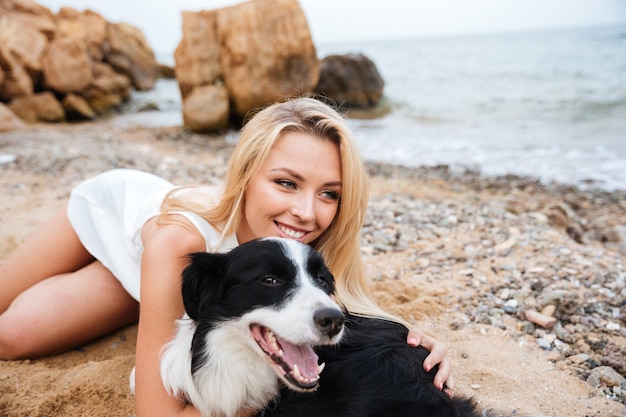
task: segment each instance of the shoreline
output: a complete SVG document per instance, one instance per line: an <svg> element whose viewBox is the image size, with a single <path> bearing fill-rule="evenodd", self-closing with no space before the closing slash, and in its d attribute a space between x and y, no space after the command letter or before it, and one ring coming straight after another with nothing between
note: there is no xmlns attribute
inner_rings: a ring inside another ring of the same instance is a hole
<svg viewBox="0 0 626 417"><path fill-rule="evenodd" d="M482 409L498 410L498 415L535 416L623 416L626 411L626 387L609 387L604 374L593 369L611 368L619 374L626 375L626 327L624 311L626 263L624 241L619 241L620 226L626 225L626 192L587 190L556 184L541 184L537 180L513 176L487 178L476 172L456 174L444 167L412 168L367 162L371 177L369 214L363 232L363 255L373 294L380 305L448 344L458 393L474 396ZM193 134L178 127L119 126L108 120L69 125L35 125L18 132L0 134L0 153L16 155L16 161L0 164L0 220L3 232L0 242L0 262L56 208L62 205L74 184L90 176L115 167L141 168L180 184L218 184L233 145L223 137ZM64 414L102 416L134 414L134 406L126 385L134 360L135 325L81 348L55 357L26 361L0 362L0 415L13 416ZM550 304L559 324L547 329L527 320L527 310L543 311Z"/></svg>

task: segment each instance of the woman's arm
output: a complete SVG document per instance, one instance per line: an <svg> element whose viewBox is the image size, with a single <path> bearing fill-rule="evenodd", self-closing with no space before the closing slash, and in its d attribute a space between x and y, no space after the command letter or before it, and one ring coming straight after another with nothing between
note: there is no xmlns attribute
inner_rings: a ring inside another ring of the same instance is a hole
<svg viewBox="0 0 626 417"><path fill-rule="evenodd" d="M453 393L454 385L453 377L451 375L451 363L447 355L447 349L446 345L427 335L416 329L411 329L408 334L407 341L411 346L422 346L427 349L430 353L424 361L423 366L427 372L437 365L439 366L437 373L433 382L437 388L444 391L451 397Z"/></svg>
<svg viewBox="0 0 626 417"><path fill-rule="evenodd" d="M181 274L187 263L186 254L205 250L205 245L201 237L189 228L177 223L173 224L157 225L152 219L144 228L142 235L144 243L141 270L141 297L136 354L136 399L136 416L141 417L178 416L201 416L195 408L169 396L163 386L160 374L160 349L173 337L175 330L175 321L181 317L184 311L181 292Z"/></svg>

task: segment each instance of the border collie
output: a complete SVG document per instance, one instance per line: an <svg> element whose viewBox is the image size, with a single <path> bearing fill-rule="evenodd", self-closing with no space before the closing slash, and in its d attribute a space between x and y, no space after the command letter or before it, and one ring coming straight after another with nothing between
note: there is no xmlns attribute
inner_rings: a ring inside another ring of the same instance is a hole
<svg viewBox="0 0 626 417"><path fill-rule="evenodd" d="M319 359L325 363L324 371L320 376L319 387L315 392L304 394L282 388L279 396L264 410L257 415L264 417L444 417L483 417L472 398L450 397L435 387L433 380L437 370L433 369L427 373L423 368L423 362L429 352L421 347L414 347L407 344L407 328L401 324L381 319L359 317L346 313L344 336L339 345L316 348Z"/></svg>
<svg viewBox="0 0 626 417"><path fill-rule="evenodd" d="M306 245L287 239L267 238L243 244L226 254L196 253L190 255L190 263L183 272L182 292L186 316L180 321L174 339L164 347L161 356L161 374L165 387L170 394L191 403L205 416L235 416L240 410L261 410L280 392L279 380L289 389L297 391L311 391L317 388L321 367L312 346L338 343L343 333L344 314L330 296L334 291L334 281L321 256Z"/></svg>
<svg viewBox="0 0 626 417"><path fill-rule="evenodd" d="M267 238L246 243L225 254L190 254L190 263L183 273L183 299L188 317L180 321L176 336L164 349L161 361L161 373L165 386L170 393L195 405L204 416L218 415L233 416L240 410L261 410L257 416L270 417L398 417L413 416L436 417L479 417L474 401L464 398L449 398L432 384L436 368L427 374L423 369L423 361L428 353L425 349L412 347L406 343L407 330L403 325L380 319L358 317L341 310L330 298L334 291L334 280L320 255L308 246L292 240ZM326 365L322 373L318 360Z"/></svg>

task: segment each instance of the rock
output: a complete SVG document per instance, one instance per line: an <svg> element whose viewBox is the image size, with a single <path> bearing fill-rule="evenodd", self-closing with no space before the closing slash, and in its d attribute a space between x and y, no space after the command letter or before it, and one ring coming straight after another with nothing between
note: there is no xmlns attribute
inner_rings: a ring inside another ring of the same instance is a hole
<svg viewBox="0 0 626 417"><path fill-rule="evenodd" d="M25 67L18 62L11 54L3 51L0 46L0 65L8 69L4 71L4 79L2 85L0 85L0 100L6 102L10 101L13 97L17 97L29 95L34 92L34 84ZM0 34L0 45L2 45L2 34Z"/></svg>
<svg viewBox="0 0 626 417"><path fill-rule="evenodd" d="M129 99L131 92L131 81L127 76L116 72L113 68L104 63L93 63L93 78L92 82L86 90L81 94L87 101L93 110L98 114L106 113L110 109L119 106L125 101Z"/></svg>
<svg viewBox="0 0 626 417"><path fill-rule="evenodd" d="M131 80L133 87L139 90L147 90L153 87L159 75L158 65L156 61L154 53L148 44L142 32L135 27L125 23L107 25L107 36L110 46L110 50L105 57L105 61L111 65L116 71L127 76Z"/></svg>
<svg viewBox="0 0 626 417"><path fill-rule="evenodd" d="M591 370L589 378L593 381L594 385L598 381L604 385L610 387L619 387L623 384L626 384L626 379L612 368L607 366L600 366Z"/></svg>
<svg viewBox="0 0 626 417"><path fill-rule="evenodd" d="M546 316L551 317L553 316L556 309L555 305L553 304L548 304L542 309L541 314L545 315Z"/></svg>
<svg viewBox="0 0 626 417"><path fill-rule="evenodd" d="M82 13L70 8L65 7L60 9L58 15L59 19L71 20L80 25L81 29L87 48L88 53L92 61L97 62L102 62L107 54L110 52L110 45L107 36L108 35L107 28L110 23L100 15L90 10L86 10Z"/></svg>
<svg viewBox="0 0 626 417"><path fill-rule="evenodd" d="M183 103L183 118L185 126L196 132L212 132L225 130L228 126L229 116L229 109L228 92L225 88L220 86L209 85L194 88Z"/></svg>
<svg viewBox="0 0 626 417"><path fill-rule="evenodd" d="M77 119L93 119L97 116L93 109L87 101L87 100L80 96L73 94L67 94L64 99L62 103L67 113L68 118Z"/></svg>
<svg viewBox="0 0 626 417"><path fill-rule="evenodd" d="M547 316L533 310L526 310L524 314L527 320L544 328L551 328L557 323L557 319L553 317Z"/></svg>
<svg viewBox="0 0 626 417"><path fill-rule="evenodd" d="M84 39L84 33L81 32L69 34L71 25L75 30L78 26L67 23L68 34L64 36L60 36L51 41L42 60L44 86L48 89L61 93L75 93L86 89L90 84L93 78L91 61L87 49L87 45Z"/></svg>
<svg viewBox="0 0 626 417"><path fill-rule="evenodd" d="M508 255L516 244L517 244L517 238L514 236L510 237L510 238L494 247L494 251L497 256L499 256L503 257Z"/></svg>
<svg viewBox="0 0 626 417"><path fill-rule="evenodd" d="M378 104L383 94L384 81L373 61L364 55L360 54L332 55L328 56L320 61L320 75L319 82L316 88L316 92L330 98L344 108L368 108Z"/></svg>
<svg viewBox="0 0 626 417"><path fill-rule="evenodd" d="M217 11L186 12L182 14L182 24L183 36L174 53L176 77L183 101L190 94L194 87L212 85L223 81L222 70L220 63L220 49L217 30Z"/></svg>
<svg viewBox="0 0 626 417"><path fill-rule="evenodd" d="M21 14L13 13L9 13L0 26L0 54L4 56L7 64L12 64L20 65L29 71L36 73L41 72L41 58L48 43L48 37L42 32L41 27L46 27L50 33L54 33L54 25L51 19L47 16L43 16L39 17L31 16L26 17ZM8 58L9 54L13 59L12 63ZM12 65L7 68L12 72Z"/></svg>
<svg viewBox="0 0 626 417"><path fill-rule="evenodd" d="M176 78L175 69L173 66L160 63L158 64L159 76L161 78L172 79Z"/></svg>
<svg viewBox="0 0 626 417"><path fill-rule="evenodd" d="M297 0L260 0L209 11L183 13L183 37L175 52L176 76L184 102L194 89L199 86L224 85L229 94L231 117L241 119L251 110L267 105L284 97L313 91L319 79L319 63L304 13Z"/></svg>
<svg viewBox="0 0 626 417"><path fill-rule="evenodd" d="M246 2L219 10L217 17L217 29L221 48L220 59L224 81L230 97L233 112L236 116L243 117L251 110L267 105L283 97L313 91L319 80L319 62L304 12L297 0L261 0L252 2Z"/></svg>
<svg viewBox="0 0 626 417"><path fill-rule="evenodd" d="M65 120L65 111L61 104L51 92L47 91L41 93L28 96L19 97L15 99L9 104L9 108L19 117L23 120L29 122L60 122Z"/></svg>
<svg viewBox="0 0 626 417"><path fill-rule="evenodd" d="M626 254L626 226L622 225L616 225L610 227L603 231L601 239L607 246L612 247L621 252Z"/></svg>
<svg viewBox="0 0 626 417"><path fill-rule="evenodd" d="M5 132L17 130L23 128L24 124L21 119L14 114L11 110L4 105L5 104L0 103L0 132Z"/></svg>

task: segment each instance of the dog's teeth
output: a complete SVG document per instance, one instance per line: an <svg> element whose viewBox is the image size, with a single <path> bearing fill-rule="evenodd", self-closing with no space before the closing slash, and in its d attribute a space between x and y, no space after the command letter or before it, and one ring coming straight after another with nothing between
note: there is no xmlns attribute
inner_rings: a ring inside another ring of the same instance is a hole
<svg viewBox="0 0 626 417"><path fill-rule="evenodd" d="M318 367L318 372L320 373L324 370L325 366L325 363L321 363Z"/></svg>
<svg viewBox="0 0 626 417"><path fill-rule="evenodd" d="M303 377L300 372L297 364L294 364L292 374L295 379L299 380L303 380Z"/></svg>
<svg viewBox="0 0 626 417"><path fill-rule="evenodd" d="M280 348L280 347L274 334L272 331L268 331L266 339L268 343L271 347L273 351L275 351L278 355L282 356L283 352Z"/></svg>

